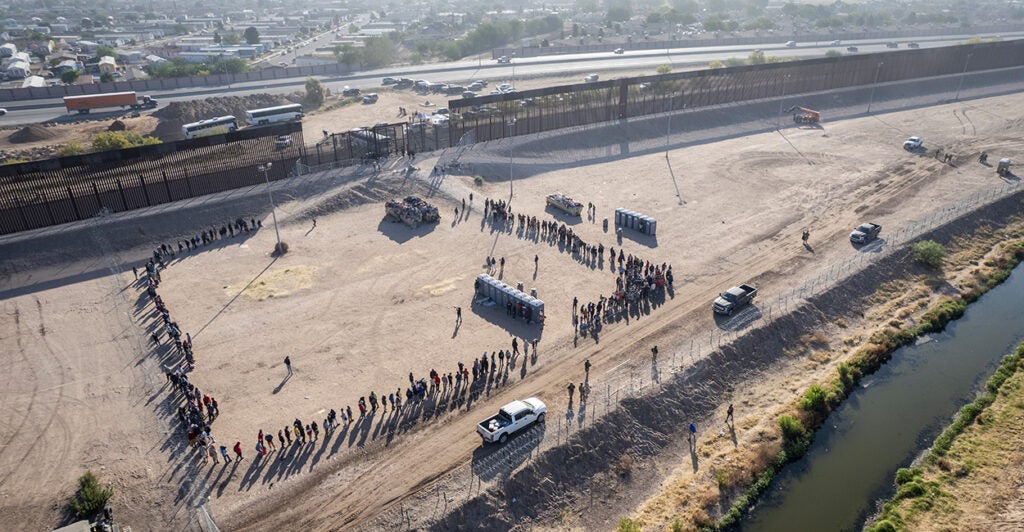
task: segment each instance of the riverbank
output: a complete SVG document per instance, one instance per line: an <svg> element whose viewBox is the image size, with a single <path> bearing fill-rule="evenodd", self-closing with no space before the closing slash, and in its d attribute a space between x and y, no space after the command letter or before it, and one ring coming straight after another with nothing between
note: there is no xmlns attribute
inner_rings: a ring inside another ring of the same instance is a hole
<svg viewBox="0 0 1024 532"><path fill-rule="evenodd" d="M681 466L638 509L632 522L646 526L723 527L733 526L770 483L773 476L784 464L801 456L813 439L813 430L823 422L828 410L837 405L860 379L884 363L895 349L913 340L916 335L939 329L962 312L967 303L1002 281L1019 259L1020 246L1011 244L1024 236L1024 222L1011 216L1019 212L1020 199L1006 199L992 211L971 215L924 236L944 244L948 253L942 271L932 271L913 263L909 251L898 253L812 301L802 312L805 323L782 334L789 337L785 357L759 377L736 388L718 406L715 417L724 421L728 402L736 402L736 421L722 426L721 432L701 441L692 454L712 466L699 469L688 462ZM779 420L785 417L789 437L784 436Z"/></svg>
<svg viewBox="0 0 1024 532"><path fill-rule="evenodd" d="M1024 357L1024 342L1005 357L997 370L988 381L983 394L960 410L953 422L936 440L932 448L916 467L900 469L895 477L896 493L866 530L876 532L903 530L973 530L1009 528L1020 528L1024 520L1024 512L1020 504L1024 497L1024 463L1020 458L1024 453L1024 441L1020 437L1024 430L1024 372L1020 371Z"/></svg>

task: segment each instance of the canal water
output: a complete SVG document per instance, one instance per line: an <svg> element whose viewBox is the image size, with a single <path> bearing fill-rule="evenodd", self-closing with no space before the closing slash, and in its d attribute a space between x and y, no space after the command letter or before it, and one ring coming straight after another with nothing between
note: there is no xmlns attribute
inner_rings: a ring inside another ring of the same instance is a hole
<svg viewBox="0 0 1024 532"><path fill-rule="evenodd" d="M969 306L964 316L950 325L944 332L920 339L916 344L898 350L889 363L867 378L826 421L808 452L801 460L786 466L758 504L741 524L743 531L822 531L859 530L875 509L877 500L894 494L893 478L898 468L905 467L941 433L961 407L975 398L1004 355L1010 352L1024 337L1024 321L1020 318L1024 303L1024 266L1020 266L1004 283Z"/></svg>

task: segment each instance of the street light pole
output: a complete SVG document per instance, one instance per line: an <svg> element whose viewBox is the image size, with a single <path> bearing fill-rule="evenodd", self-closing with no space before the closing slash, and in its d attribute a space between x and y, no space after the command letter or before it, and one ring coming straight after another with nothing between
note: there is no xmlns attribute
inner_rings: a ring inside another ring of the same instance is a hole
<svg viewBox="0 0 1024 532"><path fill-rule="evenodd" d="M783 112L783 107L786 94L787 82L791 75L787 74L783 77L782 98L779 105L779 111L777 117L777 130L781 129L781 116Z"/></svg>
<svg viewBox="0 0 1024 532"><path fill-rule="evenodd" d="M278 254L283 254L283 248L280 237L276 216L276 207L274 203L270 186L268 174L272 166L272 161L258 166L258 170L263 173L267 187L268 196L272 209L272 215L277 243L275 250Z"/></svg>
<svg viewBox="0 0 1024 532"><path fill-rule="evenodd" d="M509 202L510 204L512 199L513 193L513 154L512 145L513 129L516 123L516 119L514 118L508 122L509 130L509 169L510 189L510 193Z"/></svg>
<svg viewBox="0 0 1024 532"><path fill-rule="evenodd" d="M884 65L883 61L877 64L876 71L876 75L873 83L872 88L869 99L869 103L867 109L867 113L870 113L876 86L877 85L880 73L880 68Z"/></svg>
<svg viewBox="0 0 1024 532"><path fill-rule="evenodd" d="M956 93L954 100L959 100L959 96L964 80L965 75L967 70L969 61L972 55L972 54L968 53L966 57L965 62L964 68L961 75Z"/></svg>

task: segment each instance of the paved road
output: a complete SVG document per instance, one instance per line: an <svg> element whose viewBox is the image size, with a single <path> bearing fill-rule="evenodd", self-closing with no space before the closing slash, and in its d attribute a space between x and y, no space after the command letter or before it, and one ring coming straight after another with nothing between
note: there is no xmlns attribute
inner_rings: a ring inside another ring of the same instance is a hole
<svg viewBox="0 0 1024 532"><path fill-rule="evenodd" d="M477 79L512 81L524 76L540 76L579 72L581 81L586 74L597 73L604 79L612 78L618 70L654 69L658 65L670 63L679 68L685 65L704 65L712 61L745 56L758 48L767 55L810 58L823 56L828 50L837 50L845 54L847 46L857 46L858 54L887 52L906 49L905 43L896 49L886 48L884 39L861 41L844 41L838 47L826 43L800 43L792 48L779 44L685 48L662 51L628 51L621 55L606 53L574 54L533 58L515 59L512 64L501 64L480 59L438 64L392 67L343 76L321 78L332 91L339 91L346 85L366 89L379 87L381 78L385 76L423 78L441 82L466 82ZM175 101L186 101L216 95L233 95L242 96L255 93L287 93L304 89L304 78L295 78L271 83L254 82L214 88L188 89L165 93L152 93L163 105ZM60 99L12 103L7 106L9 113L0 119L0 126L44 122L67 116ZM968 39L972 35L952 35L917 40L922 48L948 46ZM1024 38L1023 33L1001 35L1005 39ZM984 39L995 35L979 35Z"/></svg>

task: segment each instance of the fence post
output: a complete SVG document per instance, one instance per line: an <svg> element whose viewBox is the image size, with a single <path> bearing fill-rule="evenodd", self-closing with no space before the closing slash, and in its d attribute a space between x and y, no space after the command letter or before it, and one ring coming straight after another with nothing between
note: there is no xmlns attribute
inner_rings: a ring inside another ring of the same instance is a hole
<svg viewBox="0 0 1024 532"><path fill-rule="evenodd" d="M49 217L51 225L56 225L55 217L52 210L51 206L46 195L45 191L40 192L40 193L46 207ZM23 218L25 213L22 213Z"/></svg>
<svg viewBox="0 0 1024 532"><path fill-rule="evenodd" d="M69 185L66 189L74 211L76 220L80 220L82 219L78 208L76 199L73 194L72 190Z"/></svg>
<svg viewBox="0 0 1024 532"><path fill-rule="evenodd" d="M166 173L166 171L162 172L163 178L168 199L169 202L174 201L174 199L172 196L171 191Z"/></svg>
<svg viewBox="0 0 1024 532"><path fill-rule="evenodd" d="M101 209L103 208L103 204L98 192L98 188L95 182L92 182L92 187L94 191L94 195L96 199L97 203Z"/></svg>
<svg viewBox="0 0 1024 532"><path fill-rule="evenodd" d="M139 180L143 191L147 207L152 205L144 179L144 176L140 174L139 176Z"/></svg>

